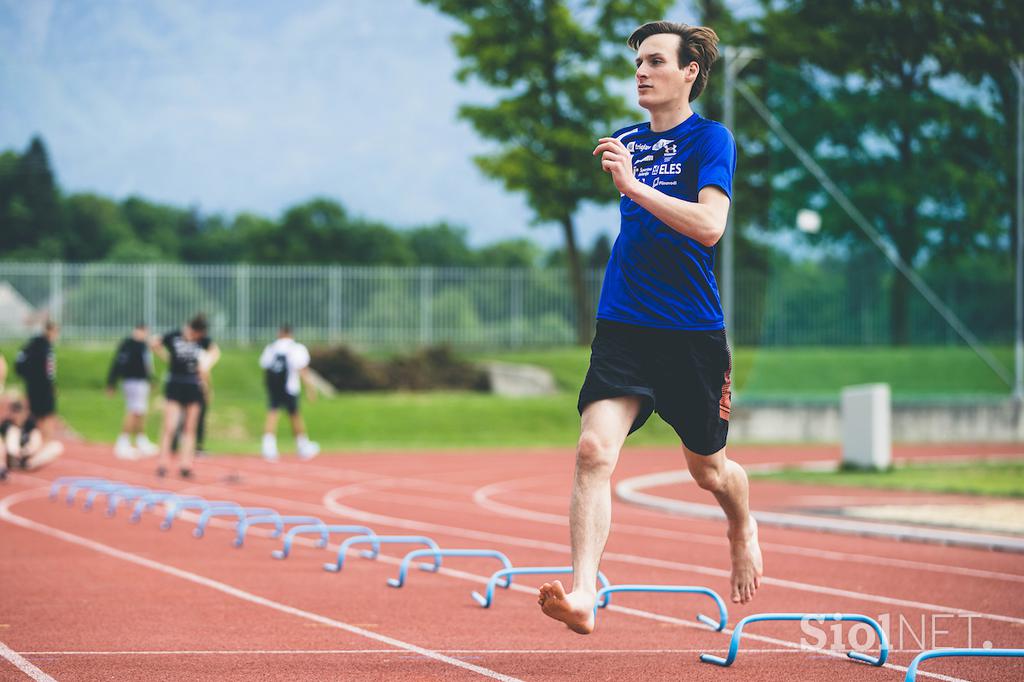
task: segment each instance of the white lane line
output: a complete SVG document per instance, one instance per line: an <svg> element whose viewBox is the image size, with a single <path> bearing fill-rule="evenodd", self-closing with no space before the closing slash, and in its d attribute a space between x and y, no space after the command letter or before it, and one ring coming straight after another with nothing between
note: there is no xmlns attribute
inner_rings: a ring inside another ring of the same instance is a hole
<svg viewBox="0 0 1024 682"><path fill-rule="evenodd" d="M373 640L488 677L506 682L519 682L516 678L435 652L431 650L314 613L265 598L215 580L160 562L117 549L101 543L29 520L11 512L10 507L18 502L47 495L48 490L44 488L16 493L0 500L0 518L15 525L94 550L112 557L167 574L210 588L239 599ZM36 679L52 679L45 677Z"/></svg>
<svg viewBox="0 0 1024 682"><path fill-rule="evenodd" d="M754 518L763 525L802 530L823 531L856 536L954 546L989 550L993 549L1024 553L1024 538L987 533L956 531L894 523L869 522L837 517L816 516L801 513L761 511L753 513ZM616 483L614 490L616 497L627 503L692 518L724 521L725 515L718 506L663 497L642 491L648 488L689 481L693 479L688 471L665 471L633 477Z"/></svg>
<svg viewBox="0 0 1024 682"><path fill-rule="evenodd" d="M609 611L658 622L699 630L704 633L708 632L705 626L692 620L687 620L634 608L611 604L605 608ZM808 652L807 648L804 644L753 633L745 632L744 641L755 641L783 647L791 651ZM324 507L286 499L234 490L236 492L253 499L282 504L321 513ZM442 567L438 574L479 584L486 584L490 577ZM917 675L947 682L970 682L963 679L926 671L919 671ZM825 649L811 649L810 653L848 660L844 652ZM537 589L514 583L508 589L535 597ZM378 555L377 561L397 565L401 564L401 559L383 554ZM908 668L888 662L883 667L905 672ZM304 545L315 546L314 540L296 537L296 542ZM196 486L221 490L233 490L222 486ZM733 629L726 627L721 634L731 636ZM364 488L364 484L355 484L347 487L351 489ZM329 545L328 549L337 551L339 546ZM268 532L266 529L253 529ZM222 520L212 519L218 523Z"/></svg>
<svg viewBox="0 0 1024 682"><path fill-rule="evenodd" d="M0 642L0 655L32 679L38 682L56 682L53 678L41 670L17 653L8 647L2 642Z"/></svg>
<svg viewBox="0 0 1024 682"><path fill-rule="evenodd" d="M259 655L288 655L407 654L405 650L390 648L386 649L323 649L301 650L161 650L85 651L29 651L19 652L23 656L163 656L196 655L248 656ZM456 655L496 655L517 654L547 655L558 654L587 655L638 655L728 653L728 648L705 648L693 649L678 648L674 649L435 649L440 653ZM743 654L798 654L807 652L794 648L751 648L743 650ZM903 650L889 649L890 653L919 653L923 650Z"/></svg>
<svg viewBox="0 0 1024 682"><path fill-rule="evenodd" d="M762 550L844 562L852 561L872 565L884 565L915 570L922 570L1004 581L1024 583L1024 575L1019 575L958 566L826 550L761 541ZM568 516L532 510L514 506L494 500L492 496L504 493L512 493L520 501L531 499L540 502L542 498L553 497L526 493L513 487L528 481L535 481L539 477L531 477L500 482L481 487L473 493L474 502L485 509L500 515L562 526L568 526ZM613 530L623 531L644 536L691 541L723 547L727 546L727 541L720 537L689 532L677 531L613 522ZM566 499L558 498L564 507Z"/></svg>
<svg viewBox="0 0 1024 682"><path fill-rule="evenodd" d="M439 524L417 521L368 512L342 504L338 500L352 490L353 486L344 486L328 491L324 497L324 506L334 513L354 519L391 525L395 527L442 533L450 535L475 539L501 542L506 544L548 550L564 554L571 554L571 549L568 545L515 536L466 529ZM922 602L777 578L765 577L761 583L799 591L897 606L903 606L932 612L974 616L1002 622L1024 625L1024 618L1020 618ZM624 563L684 571L726 579L730 577L730 571L726 570L617 552L605 552L602 558ZM367 484L360 484L361 489Z"/></svg>

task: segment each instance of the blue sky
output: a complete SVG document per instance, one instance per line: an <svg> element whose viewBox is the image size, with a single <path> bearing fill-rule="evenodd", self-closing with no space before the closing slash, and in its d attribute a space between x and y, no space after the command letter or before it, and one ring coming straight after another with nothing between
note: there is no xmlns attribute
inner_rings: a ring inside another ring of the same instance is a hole
<svg viewBox="0 0 1024 682"><path fill-rule="evenodd" d="M404 227L446 219L466 227L474 245L524 235L550 247L562 242L557 226L528 227L531 215L523 199L481 175L470 158L488 148L467 123L456 120L459 103L489 99L488 90L455 82L457 64L448 37L458 24L413 0L161 1L0 0L0 149L23 149L35 132L44 136L62 187L69 192L90 191L118 198L136 194L158 201L229 214L245 210L272 216L290 205L320 194L336 198L354 213ZM616 233L619 215L613 206L585 209L578 217L579 239L588 246L599 232Z"/></svg>

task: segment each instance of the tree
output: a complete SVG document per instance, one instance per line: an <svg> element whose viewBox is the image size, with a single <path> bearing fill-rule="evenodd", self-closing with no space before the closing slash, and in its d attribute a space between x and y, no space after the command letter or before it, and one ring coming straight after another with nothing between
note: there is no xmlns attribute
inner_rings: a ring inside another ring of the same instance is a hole
<svg viewBox="0 0 1024 682"><path fill-rule="evenodd" d="M435 225L416 228L403 233L419 265L453 267L473 265L475 260L473 252L466 242L466 230L442 222Z"/></svg>
<svg viewBox="0 0 1024 682"><path fill-rule="evenodd" d="M45 144L39 136L34 136L23 154L7 152L0 156L0 224L4 237L4 251L6 255L16 255L20 257L44 255L52 257L61 257L59 245L64 235L64 227L59 193L54 175L51 169Z"/></svg>
<svg viewBox="0 0 1024 682"><path fill-rule="evenodd" d="M939 8L929 0L868 0L852 5L844 0L797 0L785 6L766 0L760 35L765 60L772 68L767 104L805 148L812 150L821 166L857 205L905 262L916 266L933 254L943 241L954 240L965 249L981 243L991 223L987 206L1000 189L993 181L993 121L981 105L944 84L936 56L951 30ZM774 186L774 225L791 225L798 209L808 207L822 211L822 239L851 242L862 238L856 227L792 155L779 148ZM910 328L908 279L898 275L890 288L889 320L891 343L907 344Z"/></svg>
<svg viewBox="0 0 1024 682"><path fill-rule="evenodd" d="M106 198L92 194L75 194L66 199L64 206L67 228L67 233L63 241L63 255L66 260L78 262L86 262L103 260L120 244L130 241L135 241L131 227L123 218L118 204Z"/></svg>
<svg viewBox="0 0 1024 682"><path fill-rule="evenodd" d="M633 69L622 44L636 25L662 16L671 4L670 0L500 0L484 3L475 0L420 0L461 22L463 30L453 35L452 42L462 63L457 76L462 83L474 78L498 90L502 96L492 105L462 105L458 115L471 123L480 135L499 144L496 152L474 158L482 173L503 183L508 190L524 194L537 222L560 224L564 238L577 319L577 343L588 343L592 332L592 321L575 234L575 215L583 202L609 203L619 197L591 153L598 139L625 122L630 112L623 98L611 91L612 80L629 76Z"/></svg>

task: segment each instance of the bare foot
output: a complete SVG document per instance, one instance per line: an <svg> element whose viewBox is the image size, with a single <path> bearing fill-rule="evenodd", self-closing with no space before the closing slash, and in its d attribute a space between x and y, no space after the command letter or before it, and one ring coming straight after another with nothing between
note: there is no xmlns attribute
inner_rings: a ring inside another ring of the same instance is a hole
<svg viewBox="0 0 1024 682"><path fill-rule="evenodd" d="M580 634L589 634L593 631L595 622L594 609L596 600L594 595L573 591L567 595L560 581L556 580L551 583L545 583L540 587L538 601L543 611L547 616L564 623L570 629Z"/></svg>
<svg viewBox="0 0 1024 682"><path fill-rule="evenodd" d="M751 529L743 538L729 538L730 544L732 566L731 583L731 599L733 603L745 604L751 601L760 584L763 573L763 559L758 540L758 529L756 521L750 517Z"/></svg>

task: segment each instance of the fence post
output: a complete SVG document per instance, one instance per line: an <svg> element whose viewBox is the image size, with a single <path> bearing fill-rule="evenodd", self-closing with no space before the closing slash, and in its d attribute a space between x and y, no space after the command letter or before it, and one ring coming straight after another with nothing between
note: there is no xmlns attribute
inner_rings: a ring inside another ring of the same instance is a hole
<svg viewBox="0 0 1024 682"><path fill-rule="evenodd" d="M144 288L144 314L143 316L145 323L150 330L155 333L157 324L156 315L156 266L152 264L148 264L144 266L144 276L143 280Z"/></svg>
<svg viewBox="0 0 1024 682"><path fill-rule="evenodd" d="M339 267L336 265L331 265L328 271L328 341L331 343L336 343L340 334L340 296Z"/></svg>
<svg viewBox="0 0 1024 682"><path fill-rule="evenodd" d="M510 271L510 275L512 279L510 288L511 298L511 317L512 321L511 336L511 344L514 348L522 346L523 336L523 327L524 323L523 312L524 285L525 277L524 269L520 267Z"/></svg>
<svg viewBox="0 0 1024 682"><path fill-rule="evenodd" d="M433 334L432 325L431 302L433 295L433 269L429 267L420 267L420 345L427 346L432 342Z"/></svg>
<svg viewBox="0 0 1024 682"><path fill-rule="evenodd" d="M49 318L56 322L61 323L63 318L64 293L63 290L63 273L64 263L55 261L51 263L50 274L50 300L48 314Z"/></svg>
<svg viewBox="0 0 1024 682"><path fill-rule="evenodd" d="M241 264L235 267L236 277L236 339L240 344L245 345L249 344L250 334L249 303L249 265Z"/></svg>

